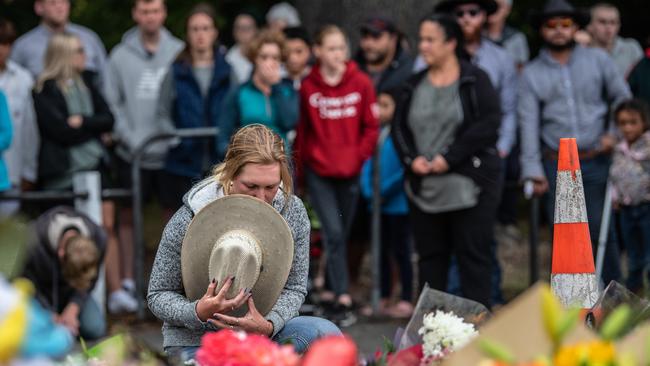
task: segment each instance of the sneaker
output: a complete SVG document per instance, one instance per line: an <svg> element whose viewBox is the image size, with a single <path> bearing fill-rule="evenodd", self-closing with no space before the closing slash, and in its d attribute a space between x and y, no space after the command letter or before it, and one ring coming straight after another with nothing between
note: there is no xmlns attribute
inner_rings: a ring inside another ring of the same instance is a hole
<svg viewBox="0 0 650 366"><path fill-rule="evenodd" d="M111 314L127 313L131 313L135 312L138 308L138 303L136 299L126 291L122 289L110 293L108 301L108 309Z"/></svg>
<svg viewBox="0 0 650 366"><path fill-rule="evenodd" d="M136 292L136 288L135 283L133 279L127 278L122 281L121 287L131 295L135 297Z"/></svg>
<svg viewBox="0 0 650 366"><path fill-rule="evenodd" d="M329 319L338 326L342 328L348 327L356 323L358 319L354 311L352 306L347 306L337 303L334 307L331 313L327 314Z"/></svg>

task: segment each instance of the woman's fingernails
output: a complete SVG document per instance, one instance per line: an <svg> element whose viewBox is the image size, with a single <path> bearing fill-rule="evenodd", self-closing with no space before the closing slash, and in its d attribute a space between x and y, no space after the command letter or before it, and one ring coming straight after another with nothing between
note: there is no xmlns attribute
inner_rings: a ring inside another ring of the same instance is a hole
<svg viewBox="0 0 650 366"><path fill-rule="evenodd" d="M220 318L220 314L219 313L215 313L214 312L213 317Z"/></svg>
<svg viewBox="0 0 650 366"><path fill-rule="evenodd" d="M213 284L216 283L216 278L213 278L211 281Z"/></svg>

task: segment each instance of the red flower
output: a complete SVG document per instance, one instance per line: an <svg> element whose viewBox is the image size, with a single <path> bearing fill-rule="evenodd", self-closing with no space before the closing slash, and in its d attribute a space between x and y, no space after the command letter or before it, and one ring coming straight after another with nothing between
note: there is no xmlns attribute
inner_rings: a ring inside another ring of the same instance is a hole
<svg viewBox="0 0 650 366"><path fill-rule="evenodd" d="M221 330L221 331L209 333L203 336L201 346L197 352L196 357L197 362L203 366L297 366L299 363L299 358L293 350L293 346L281 346L273 342L268 338L260 335L250 334L228 330Z"/></svg>
<svg viewBox="0 0 650 366"><path fill-rule="evenodd" d="M388 366L417 366L421 364L421 360L423 356L422 346L423 345L420 344L404 349L394 354L389 356L388 360Z"/></svg>
<svg viewBox="0 0 650 366"><path fill-rule="evenodd" d="M358 360L357 349L355 343L347 337L339 336L330 336L319 340L312 345L303 360L302 366L354 366L358 365Z"/></svg>

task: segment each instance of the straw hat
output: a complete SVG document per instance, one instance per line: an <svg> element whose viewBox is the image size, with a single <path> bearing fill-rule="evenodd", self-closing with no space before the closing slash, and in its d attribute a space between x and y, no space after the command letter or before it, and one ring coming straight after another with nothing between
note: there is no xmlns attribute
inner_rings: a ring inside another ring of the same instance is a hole
<svg viewBox="0 0 650 366"><path fill-rule="evenodd" d="M217 291L219 291L228 277L236 276L226 298L234 298L240 289L249 288L252 292L256 307L262 315L266 315L272 309L286 283L293 262L294 244L290 228L281 215L270 205L258 199L244 195L229 195L211 202L198 212L190 223L182 244L181 253L182 280L186 295L192 301L202 297L213 277L218 281ZM229 314L235 316L242 316L248 311L245 305Z"/></svg>

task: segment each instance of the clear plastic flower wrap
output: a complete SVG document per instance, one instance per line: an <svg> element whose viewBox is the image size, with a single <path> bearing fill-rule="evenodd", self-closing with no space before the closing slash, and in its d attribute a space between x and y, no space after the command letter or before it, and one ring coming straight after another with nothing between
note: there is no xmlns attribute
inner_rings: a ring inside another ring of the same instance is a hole
<svg viewBox="0 0 650 366"><path fill-rule="evenodd" d="M607 287L603 291L599 299L587 315L587 325L599 331L605 318L618 307L623 304L628 304L633 315L629 320L629 322L624 333L627 333L639 324L650 319L650 301L638 296L616 281L611 281Z"/></svg>
<svg viewBox="0 0 650 366"><path fill-rule="evenodd" d="M467 299L430 288L426 283L419 298L413 314L402 334L396 337L396 345L398 350L405 349L423 342L422 336L419 332L423 325L424 315L440 310L446 312L452 312L459 317L463 318L465 322L473 324L478 329L484 322L488 320L491 314L485 306L477 302Z"/></svg>

